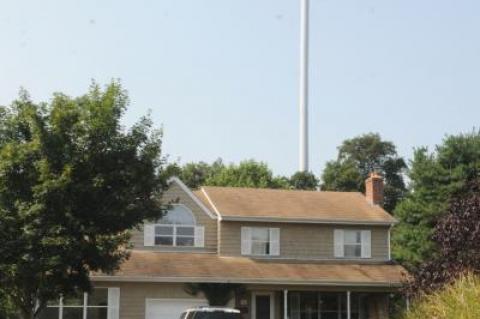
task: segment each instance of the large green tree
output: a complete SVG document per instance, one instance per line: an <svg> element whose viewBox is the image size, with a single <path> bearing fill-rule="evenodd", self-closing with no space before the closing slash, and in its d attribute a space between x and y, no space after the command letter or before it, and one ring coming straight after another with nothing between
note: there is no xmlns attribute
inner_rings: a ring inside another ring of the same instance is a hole
<svg viewBox="0 0 480 319"><path fill-rule="evenodd" d="M427 148L423 147L415 150L408 174L410 181L410 192L402 202L396 207L395 216L401 221L394 229L392 240L393 254L395 258L409 267L413 267L425 261L433 258L438 251L431 238L434 229L439 219L447 209L448 203L452 196L462 190L465 185L479 176L480 172L480 132L475 131L470 133L448 136L436 147L434 152L430 152Z"/></svg>
<svg viewBox="0 0 480 319"><path fill-rule="evenodd" d="M120 122L128 103L128 96L119 84L115 82L102 89L94 83L86 95L76 98L71 98L63 94L55 94L50 103L35 104L24 91L9 107L0 107L0 297L5 304L12 304L21 318L29 319L38 317L49 299L56 298L61 294L65 296L90 289L89 273L93 271L112 272L127 258L128 230L138 225L145 219L159 217L163 211L158 199L165 185L159 174L162 162L160 155L160 133L153 130L151 121L147 117L142 119L128 130L123 129Z"/></svg>
<svg viewBox="0 0 480 319"><path fill-rule="evenodd" d="M326 166L322 175L322 190L345 191L354 191L365 192L365 180L372 171L380 172L385 177L385 199L384 206L387 211L392 212L399 200L404 196L406 189L403 177L403 173L406 168L405 160L398 156L395 145L389 141L384 141L378 133L370 133L346 140L338 147L338 156L336 160L327 162Z"/></svg>

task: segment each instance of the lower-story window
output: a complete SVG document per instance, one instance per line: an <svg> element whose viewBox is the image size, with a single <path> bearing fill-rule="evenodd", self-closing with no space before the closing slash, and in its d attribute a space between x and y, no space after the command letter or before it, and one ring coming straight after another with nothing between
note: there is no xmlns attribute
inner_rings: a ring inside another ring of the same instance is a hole
<svg viewBox="0 0 480 319"><path fill-rule="evenodd" d="M346 292L288 292L288 310L290 319L347 319L347 299ZM360 293L351 293L350 308L351 319L368 319L377 314L371 311L372 307L381 308L381 304L376 304L379 298L376 294Z"/></svg>
<svg viewBox="0 0 480 319"><path fill-rule="evenodd" d="M79 295L79 296L67 298L62 298L49 302L40 315L40 319L107 319L109 307L109 295L108 297L109 289L107 288L95 288L90 294L84 293Z"/></svg>

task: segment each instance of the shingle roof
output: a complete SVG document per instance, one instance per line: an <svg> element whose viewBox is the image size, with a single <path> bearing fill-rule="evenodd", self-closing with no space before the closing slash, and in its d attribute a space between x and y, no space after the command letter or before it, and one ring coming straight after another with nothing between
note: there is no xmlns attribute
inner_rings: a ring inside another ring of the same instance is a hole
<svg viewBox="0 0 480 319"><path fill-rule="evenodd" d="M402 284L406 272L401 266L385 264L345 264L307 261L277 261L260 260L243 257L225 257L214 254L196 253L167 253L133 250L130 259L122 264L120 270L112 276L102 275L93 275L92 280L168 282L223 282L273 284L337 285L398 287Z"/></svg>
<svg viewBox="0 0 480 319"><path fill-rule="evenodd" d="M208 207L226 219L233 218L267 218L324 221L337 222L394 223L396 220L379 206L369 204L361 193L355 192L304 191L294 190L263 189L232 187L215 187L207 186L193 193Z"/></svg>

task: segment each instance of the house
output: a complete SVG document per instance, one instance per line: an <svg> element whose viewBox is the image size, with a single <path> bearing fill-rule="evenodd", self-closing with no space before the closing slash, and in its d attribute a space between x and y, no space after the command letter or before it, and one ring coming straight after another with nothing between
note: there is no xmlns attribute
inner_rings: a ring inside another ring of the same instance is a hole
<svg viewBox="0 0 480 319"><path fill-rule="evenodd" d="M390 229L396 220L381 208L383 197L383 179L373 173L366 182L366 196L360 193L261 189L225 187L203 187L195 191L190 190L177 178L170 179L170 188L164 195L165 200L174 202L167 214L158 221L145 223L143 229L133 231L131 256L114 275L96 274L92 276L95 288L92 294L77 302L62 301L49 307L47 312L52 318L139 319L177 319L184 309L208 303L203 297L193 297L185 292L185 282L242 283L246 289L230 301L230 305L241 310L244 319L354 319L379 319L388 317L388 295L401 287L405 269L391 261L390 248Z"/></svg>

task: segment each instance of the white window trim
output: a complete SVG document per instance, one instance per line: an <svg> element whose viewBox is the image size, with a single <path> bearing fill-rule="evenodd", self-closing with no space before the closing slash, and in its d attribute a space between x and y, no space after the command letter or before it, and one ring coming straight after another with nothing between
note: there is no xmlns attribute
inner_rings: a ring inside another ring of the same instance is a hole
<svg viewBox="0 0 480 319"><path fill-rule="evenodd" d="M270 245L271 241L270 234L270 229L266 227L252 227L252 231L250 240L251 248L251 255L258 256L270 256L271 254L271 249ZM254 253L253 251L254 243L266 245L267 251L268 249L268 253L262 253L264 254L258 253ZM261 240L253 239L253 232L256 231L261 231L265 231L267 235L267 239L265 240Z"/></svg>
<svg viewBox="0 0 480 319"><path fill-rule="evenodd" d="M344 237L343 240L343 244L344 258L349 258L354 259L361 258L362 256L362 249L363 245L362 240L362 230L346 229L343 233ZM346 254L346 247L348 246L352 246L356 248L359 247L360 249L360 255L348 256ZM349 233L354 233L355 237L356 238L359 234L360 240L359 242L347 242L347 234Z"/></svg>
<svg viewBox="0 0 480 319"><path fill-rule="evenodd" d="M197 225L175 224L152 224L154 229L154 246L163 247L195 247L195 234ZM163 227L171 227L173 228L172 235L157 235L154 228L158 226ZM155 239L158 237L163 237L168 238L172 237L172 245L169 245L155 244ZM177 228L192 228L193 230L193 234L192 236L182 235L177 235ZM193 240L193 244L191 245L177 245L177 239L178 237L183 238L192 238Z"/></svg>
<svg viewBox="0 0 480 319"><path fill-rule="evenodd" d="M334 229L334 258L336 259L355 260L359 260L372 259L371 231L371 229ZM360 245L360 256L346 256L345 251L345 245ZM360 243L346 243L345 238L346 232L360 232ZM368 236L370 239L368 250L368 257L364 249L366 245L364 242L364 233L369 232ZM341 243L337 243L336 232L341 232L343 238L339 238L341 241ZM337 245L341 245L341 255L336 255Z"/></svg>
<svg viewBox="0 0 480 319"><path fill-rule="evenodd" d="M196 224L197 224L197 218L193 212L187 205L180 203L171 203L173 204L169 204L169 206L180 206L185 208L190 214L193 220L193 223ZM168 213L168 210L167 211Z"/></svg>
<svg viewBox="0 0 480 319"><path fill-rule="evenodd" d="M63 300L64 300L63 296L58 298L58 304L50 305L45 306L48 308L58 308L58 319L62 319L63 317L64 309L69 308L77 308L82 309L82 319L88 319L88 308L103 308L107 310L107 319L109 319L109 312L112 305L109 304L110 298L110 288L114 287L95 287L92 289L103 289L107 290L107 305L88 305L88 298L89 294L86 292L83 293L83 299L82 297L83 303L80 305L64 305ZM110 318L113 319L119 319L117 318Z"/></svg>
<svg viewBox="0 0 480 319"><path fill-rule="evenodd" d="M274 257L280 255L280 228L276 227L272 228L273 227L245 227L241 226L241 235L242 237L240 241L242 247L244 244L244 242L247 242L249 246L248 249L248 253L244 253L241 246L241 254L245 256L260 257ZM259 229L266 230L268 235L268 241L254 240L252 238L252 234L254 229ZM263 254L253 253L253 242L260 243L268 243L268 253ZM277 253L274 253L272 248L274 243L275 243L272 237L272 230L277 230L278 237L276 243L277 247ZM250 238L243 238L244 233L250 235ZM249 232L244 232L243 229L249 229Z"/></svg>

